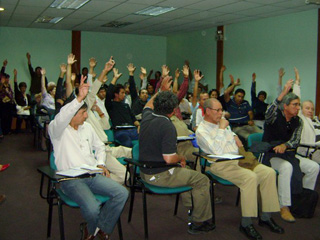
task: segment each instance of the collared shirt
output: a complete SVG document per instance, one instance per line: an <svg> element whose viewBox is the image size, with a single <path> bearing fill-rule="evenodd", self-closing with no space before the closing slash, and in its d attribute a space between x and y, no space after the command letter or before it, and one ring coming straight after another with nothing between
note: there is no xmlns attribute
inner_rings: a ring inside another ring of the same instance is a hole
<svg viewBox="0 0 320 240"><path fill-rule="evenodd" d="M284 116L284 115L283 111L277 111L279 110L280 102L276 99L275 99L272 104L269 105L265 114L265 125L270 124L272 124L277 120L279 112ZM302 120L298 117L295 117L291 119L287 124L290 124L290 121L294 119L294 118L298 118L299 120L299 125L294 131L289 141L285 142L285 145L290 148L297 148L300 142L302 129L303 129L303 124ZM276 130L277 129L273 130L276 131Z"/></svg>
<svg viewBox="0 0 320 240"><path fill-rule="evenodd" d="M245 100L240 104L239 105L235 102L233 98L228 102L226 104L227 111L231 114L229 120L231 124L234 123L247 124L250 119L248 113L250 111L252 111L250 104Z"/></svg>
<svg viewBox="0 0 320 240"><path fill-rule="evenodd" d="M55 163L58 171L66 170L86 164L90 166L96 166L104 163L106 158L105 145L98 137L90 124L84 122L84 124L79 126L77 130L69 125L73 117L82 105L84 102L79 103L76 98L72 102L64 106L49 125L49 133L54 149Z"/></svg>
<svg viewBox="0 0 320 240"><path fill-rule="evenodd" d="M214 124L207 121L203 120L198 127L196 132L197 142L202 151L209 154L214 154L218 155L225 154L238 154L238 147L236 143L234 138L234 134L228 126L226 129L220 129L218 124Z"/></svg>

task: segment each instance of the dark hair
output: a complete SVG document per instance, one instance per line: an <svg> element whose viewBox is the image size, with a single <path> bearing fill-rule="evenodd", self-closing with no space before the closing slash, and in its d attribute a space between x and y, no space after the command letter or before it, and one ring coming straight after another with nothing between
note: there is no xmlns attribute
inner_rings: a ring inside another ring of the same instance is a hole
<svg viewBox="0 0 320 240"><path fill-rule="evenodd" d="M102 90L106 91L105 85L102 85L98 91L98 93Z"/></svg>
<svg viewBox="0 0 320 240"><path fill-rule="evenodd" d="M258 94L258 98L261 94L262 95L266 98L267 98L267 93L264 91L260 91Z"/></svg>
<svg viewBox="0 0 320 240"><path fill-rule="evenodd" d="M117 84L114 89L113 96L113 98L115 98L115 94L119 94L120 90L123 89L124 91L124 86L121 84Z"/></svg>
<svg viewBox="0 0 320 240"><path fill-rule="evenodd" d="M39 68L39 70L43 69L39 66L38 65L35 69L36 72Z"/></svg>
<svg viewBox="0 0 320 240"><path fill-rule="evenodd" d="M74 116L82 109L88 109L88 106L86 102L84 102L82 106L78 109Z"/></svg>
<svg viewBox="0 0 320 240"><path fill-rule="evenodd" d="M20 82L19 85L19 89L21 89L23 87L27 88L27 84L24 82Z"/></svg>
<svg viewBox="0 0 320 240"><path fill-rule="evenodd" d="M235 95L238 93L243 93L241 94L245 95L245 90L244 90L240 88L235 91Z"/></svg>
<svg viewBox="0 0 320 240"><path fill-rule="evenodd" d="M130 86L129 82L125 82L123 86L125 88L129 87Z"/></svg>
<svg viewBox="0 0 320 240"><path fill-rule="evenodd" d="M211 93L215 91L216 93L217 91L218 98L220 94L219 90L215 89L213 89L209 91L209 98L211 95Z"/></svg>
<svg viewBox="0 0 320 240"><path fill-rule="evenodd" d="M139 96L141 94L142 90L148 91L147 90L146 88L141 88L139 91Z"/></svg>
<svg viewBox="0 0 320 240"><path fill-rule="evenodd" d="M158 94L154 100L154 111L156 114L163 115L171 114L173 111L178 105L178 99L176 95L171 92L167 91L166 91Z"/></svg>

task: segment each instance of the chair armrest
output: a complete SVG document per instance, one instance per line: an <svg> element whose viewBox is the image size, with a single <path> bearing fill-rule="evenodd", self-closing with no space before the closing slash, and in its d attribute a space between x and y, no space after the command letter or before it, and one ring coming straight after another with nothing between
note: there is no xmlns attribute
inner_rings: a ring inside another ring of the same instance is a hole
<svg viewBox="0 0 320 240"><path fill-rule="evenodd" d="M181 166L178 164L170 164L159 162L142 162L131 159L124 159L126 162L137 166L141 168L155 168L170 167L174 167Z"/></svg>

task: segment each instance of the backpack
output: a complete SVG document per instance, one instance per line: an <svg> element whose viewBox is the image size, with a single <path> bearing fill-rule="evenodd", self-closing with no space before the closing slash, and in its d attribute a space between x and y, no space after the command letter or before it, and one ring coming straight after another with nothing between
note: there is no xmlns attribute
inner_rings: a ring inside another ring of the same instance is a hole
<svg viewBox="0 0 320 240"><path fill-rule="evenodd" d="M318 197L319 197L317 192L313 190L307 189L304 188L301 194L292 194L291 199L292 204L291 205L290 210L293 216L299 218L312 218L314 215L315 209L318 201Z"/></svg>

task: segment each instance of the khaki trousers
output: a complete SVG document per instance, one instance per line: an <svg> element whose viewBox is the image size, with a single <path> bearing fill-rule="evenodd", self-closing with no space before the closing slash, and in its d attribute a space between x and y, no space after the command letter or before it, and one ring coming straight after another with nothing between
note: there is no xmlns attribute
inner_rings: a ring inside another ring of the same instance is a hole
<svg viewBox="0 0 320 240"><path fill-rule="evenodd" d="M255 125L251 126L249 125L245 125L243 126L236 126L232 128L232 130L233 132L247 140L248 136L253 133L262 133L263 131L263 130L259 128Z"/></svg>
<svg viewBox="0 0 320 240"><path fill-rule="evenodd" d="M187 168L172 168L171 172L174 169L172 175L169 171L165 171L158 174L150 175L145 174L141 173L142 179L151 184L156 186L167 187L172 187L189 186L193 188L191 191L181 194L184 205L189 208L191 207L191 193L193 200L193 205L192 220L195 222L202 222L208 220L212 218L211 204L210 199L210 192L209 194L210 183L209 179L204 175L199 172Z"/></svg>
<svg viewBox="0 0 320 240"><path fill-rule="evenodd" d="M276 185L276 175L275 171L271 168L261 164L259 164L252 170L246 169L238 166L238 161L228 161L224 162L214 163L210 165L210 171L214 174L231 182L240 188L241 196L241 208L243 217L257 217L258 213L257 205L258 197L257 191L259 186L262 202L262 212L277 212L280 210L278 197Z"/></svg>

